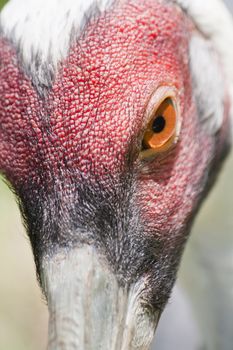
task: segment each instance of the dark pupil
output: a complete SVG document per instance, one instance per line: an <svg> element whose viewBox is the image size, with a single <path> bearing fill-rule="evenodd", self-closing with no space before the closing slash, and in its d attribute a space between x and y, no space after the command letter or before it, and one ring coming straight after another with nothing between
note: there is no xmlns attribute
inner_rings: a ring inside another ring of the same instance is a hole
<svg viewBox="0 0 233 350"><path fill-rule="evenodd" d="M152 129L154 133L159 133L163 131L166 125L166 121L164 117L163 116L159 116L157 117L156 117L152 125Z"/></svg>

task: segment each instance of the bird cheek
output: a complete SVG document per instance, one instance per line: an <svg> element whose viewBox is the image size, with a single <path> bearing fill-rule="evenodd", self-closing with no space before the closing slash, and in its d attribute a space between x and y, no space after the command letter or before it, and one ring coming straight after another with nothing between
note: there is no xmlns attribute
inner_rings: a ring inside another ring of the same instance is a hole
<svg viewBox="0 0 233 350"><path fill-rule="evenodd" d="M206 138L197 128L196 133L201 138L197 140L194 136L195 132L194 128L189 135L182 136L180 141L175 150L159 161L152 162L149 166L151 171L146 174L142 174L139 183L140 190L138 198L139 204L142 209L142 216L148 227L146 231L148 235L158 237L169 244L175 242L175 237L180 237L176 242L182 245L186 238L185 232L188 233L190 224L200 200L201 194L206 187L210 165L211 154L213 154L213 143L210 138ZM205 152L201 152L202 147L205 147Z"/></svg>

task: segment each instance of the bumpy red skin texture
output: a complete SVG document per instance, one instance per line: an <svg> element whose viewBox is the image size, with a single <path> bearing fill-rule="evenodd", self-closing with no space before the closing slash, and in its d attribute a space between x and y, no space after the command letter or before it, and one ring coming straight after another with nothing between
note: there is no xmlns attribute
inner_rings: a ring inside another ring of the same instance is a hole
<svg viewBox="0 0 233 350"><path fill-rule="evenodd" d="M16 52L6 40L2 39L0 43L0 167L16 189L29 182L38 186L43 186L45 181L51 182L62 169L71 171L73 175L80 172L88 177L91 173L104 178L105 174L117 175L124 171L130 145L137 151L138 142L132 143L132 139L137 141L144 123L144 113L147 102L158 86L165 84L175 86L179 93L182 121L182 126L179 141L173 150L151 162L140 170L138 184L138 199L151 232L159 234L164 233L175 240L191 214L205 183L204 175L214 155L217 138L208 136L200 124L192 97L191 81L188 63L188 48L190 36L190 22L179 9L171 4L148 0L146 1L122 1L96 19L90 21L78 41L73 43L68 57L61 63L52 89L44 99L40 98L18 63ZM140 162L135 159L136 167Z"/></svg>
<svg viewBox="0 0 233 350"><path fill-rule="evenodd" d="M154 1L146 1L141 4L138 2L122 4L89 24L77 44L74 43L67 59L62 63L52 90L44 101L40 99L27 78L18 65L15 53L5 41L1 41L1 69L0 74L1 88L1 167L14 183L25 182L29 177L33 181L37 181L37 169L42 166L45 171L55 170L61 166L68 166L86 173L92 168L95 173L101 174L107 170L116 171L121 168L132 136L136 137L142 126L144 108L151 94L159 85L167 82L174 85L180 90L185 88L186 100L190 99L190 92L184 85L189 85L187 48L188 39L183 22L183 15L170 6L155 5ZM41 119L49 119L45 130L46 123Z"/></svg>

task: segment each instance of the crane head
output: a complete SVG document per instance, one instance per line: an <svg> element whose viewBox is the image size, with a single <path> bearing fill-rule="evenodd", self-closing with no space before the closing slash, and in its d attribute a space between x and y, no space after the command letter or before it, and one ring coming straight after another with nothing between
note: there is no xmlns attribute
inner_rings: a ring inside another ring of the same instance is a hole
<svg viewBox="0 0 233 350"><path fill-rule="evenodd" d="M97 1L94 6L92 1L67 1L63 4L55 0L38 2L11 0L1 15L0 63L0 169L16 193L33 249L39 280L48 302L50 314L49 331L49 349L148 349L159 317L169 297L191 225L199 206L215 179L223 159L229 150L230 138L231 81L225 66L225 52L230 45L220 46L210 30L211 26L202 25L202 13L193 16L198 8L189 1ZM216 11L231 29L232 24L224 7L216 0ZM222 27L221 40L230 40Z"/></svg>

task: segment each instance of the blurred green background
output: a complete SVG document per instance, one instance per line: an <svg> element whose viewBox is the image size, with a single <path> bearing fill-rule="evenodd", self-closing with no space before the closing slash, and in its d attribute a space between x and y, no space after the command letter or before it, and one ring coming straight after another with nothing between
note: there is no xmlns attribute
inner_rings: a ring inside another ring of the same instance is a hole
<svg viewBox="0 0 233 350"><path fill-rule="evenodd" d="M36 279L33 259L29 243L22 225L19 212L13 195L4 183L0 180L0 284L0 350L41 350L46 348L47 336L47 321L48 317L45 303L42 298ZM211 195L206 202L199 216L192 234L192 237L186 250L180 274L180 279L185 282L180 282L185 285L188 281L188 289L195 289L195 273L190 274L190 269L192 269L193 253L193 245L197 247L198 237L203 234L207 247L209 241L215 242L219 248L219 234L221 234L221 245L226 245L233 250L233 241L232 237L233 227L232 213L233 203L232 175L233 169L233 156L231 156L226 165L218 183ZM0 6L3 6L6 1L0 0Z"/></svg>
<svg viewBox="0 0 233 350"><path fill-rule="evenodd" d="M7 1L4 0L0 0L0 5L1 9L2 7Z"/></svg>

